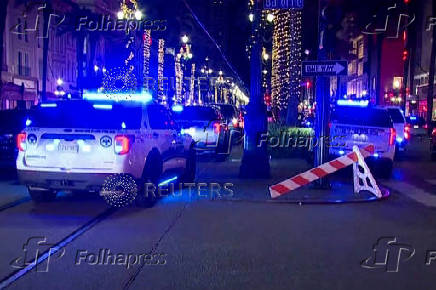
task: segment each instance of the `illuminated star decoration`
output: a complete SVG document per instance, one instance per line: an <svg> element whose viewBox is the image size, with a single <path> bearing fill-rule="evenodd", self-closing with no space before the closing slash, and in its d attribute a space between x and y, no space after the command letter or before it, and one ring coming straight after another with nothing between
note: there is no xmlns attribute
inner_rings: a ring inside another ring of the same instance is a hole
<svg viewBox="0 0 436 290"><path fill-rule="evenodd" d="M119 208L128 206L130 204L134 201L137 195L138 191L138 187L133 177L129 175L125 174L115 174L106 178L101 191L100 194L104 199L110 206Z"/></svg>
<svg viewBox="0 0 436 290"><path fill-rule="evenodd" d="M107 71L103 78L103 83L104 93L113 93L111 94L120 93L131 93L135 92L137 85L137 81L135 75L130 70L120 67L116 67L118 68L111 69Z"/></svg>

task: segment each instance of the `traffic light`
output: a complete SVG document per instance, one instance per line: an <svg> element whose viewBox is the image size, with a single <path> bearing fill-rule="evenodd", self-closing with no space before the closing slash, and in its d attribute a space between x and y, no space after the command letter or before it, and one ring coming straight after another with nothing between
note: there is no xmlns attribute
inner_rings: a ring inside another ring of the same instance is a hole
<svg viewBox="0 0 436 290"><path fill-rule="evenodd" d="M402 56L403 61L406 61L408 58L408 50L406 49L404 49L403 54L403 58Z"/></svg>

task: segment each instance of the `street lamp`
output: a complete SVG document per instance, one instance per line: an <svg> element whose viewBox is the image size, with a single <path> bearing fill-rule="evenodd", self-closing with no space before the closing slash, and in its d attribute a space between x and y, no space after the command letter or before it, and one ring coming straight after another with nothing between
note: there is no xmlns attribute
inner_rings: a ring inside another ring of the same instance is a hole
<svg viewBox="0 0 436 290"><path fill-rule="evenodd" d="M142 12L140 10L136 10L134 14L135 19L137 20L141 20L142 18Z"/></svg>
<svg viewBox="0 0 436 290"><path fill-rule="evenodd" d="M272 23L275 17L274 16L272 13L268 13L266 18L268 22Z"/></svg>
<svg viewBox="0 0 436 290"><path fill-rule="evenodd" d="M269 54L265 52L263 54L263 58L266 62L269 58Z"/></svg>
<svg viewBox="0 0 436 290"><path fill-rule="evenodd" d="M182 43L186 44L187 43L189 42L189 37L186 35L185 35L181 37Z"/></svg>
<svg viewBox="0 0 436 290"><path fill-rule="evenodd" d="M254 20L254 15L255 14L251 13L250 12L249 17L250 22L253 22Z"/></svg>
<svg viewBox="0 0 436 290"><path fill-rule="evenodd" d="M58 78L57 81L56 80L58 86L61 86L63 84L63 80L60 78Z"/></svg>

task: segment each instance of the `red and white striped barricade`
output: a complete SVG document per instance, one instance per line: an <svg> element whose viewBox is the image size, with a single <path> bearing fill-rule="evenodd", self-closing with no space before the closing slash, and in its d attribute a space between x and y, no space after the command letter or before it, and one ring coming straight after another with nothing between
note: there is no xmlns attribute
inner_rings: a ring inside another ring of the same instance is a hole
<svg viewBox="0 0 436 290"><path fill-rule="evenodd" d="M364 160L364 158L372 155L375 151L373 144L366 147L361 149L356 146L353 146L353 151L345 155L323 164L318 167L309 170L296 176L269 187L271 197L276 198L292 191L296 189L351 165L353 165L353 170L354 192L357 193L363 190L369 191L381 199L382 195L381 192L374 179L367 165ZM363 172L359 171L359 166L361 167Z"/></svg>

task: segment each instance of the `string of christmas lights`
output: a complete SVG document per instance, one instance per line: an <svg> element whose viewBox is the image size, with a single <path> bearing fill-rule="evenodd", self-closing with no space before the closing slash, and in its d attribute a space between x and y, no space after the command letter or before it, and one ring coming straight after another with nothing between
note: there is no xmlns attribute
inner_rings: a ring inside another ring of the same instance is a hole
<svg viewBox="0 0 436 290"><path fill-rule="evenodd" d="M104 93L109 93L113 94L118 93L132 93L136 90L137 84L137 80L133 72L126 68L122 67L117 67L107 71L104 75L102 82L103 90Z"/></svg>
<svg viewBox="0 0 436 290"><path fill-rule="evenodd" d="M272 106L281 111L286 109L291 98L295 98L298 105L301 94L301 50L302 44L301 25L301 11L292 9L287 10L273 10L274 18L273 46L272 53L272 67L271 86Z"/></svg>
<svg viewBox="0 0 436 290"><path fill-rule="evenodd" d="M189 105L194 103L194 99L195 81L195 63L193 63L192 66L191 71L190 88L189 99L187 103Z"/></svg>
<svg viewBox="0 0 436 290"><path fill-rule="evenodd" d="M145 30L144 34L143 35L143 72L144 86L148 85L149 68L151 52L151 47L152 41L151 34L151 30Z"/></svg>
<svg viewBox="0 0 436 290"><path fill-rule="evenodd" d="M158 96L160 103L166 105L167 103L166 97L164 91L163 85L164 73L164 52L165 40L163 39L159 39L158 48Z"/></svg>
<svg viewBox="0 0 436 290"><path fill-rule="evenodd" d="M136 91L137 85L136 77L133 72L134 68L133 62L135 55L135 38L128 28L126 32L128 40L125 46L128 52L128 56L124 62L125 68L119 67L108 70L104 76L102 85L104 93L123 93ZM140 20L142 16L141 12L138 9L137 0L123 0L120 5L121 9L117 15L118 19L134 19Z"/></svg>
<svg viewBox="0 0 436 290"><path fill-rule="evenodd" d="M181 54L177 54L175 58L175 78L176 78L175 82L176 88L175 97L174 99L175 103L180 104L182 103L182 95L183 75L183 71L181 67Z"/></svg>

